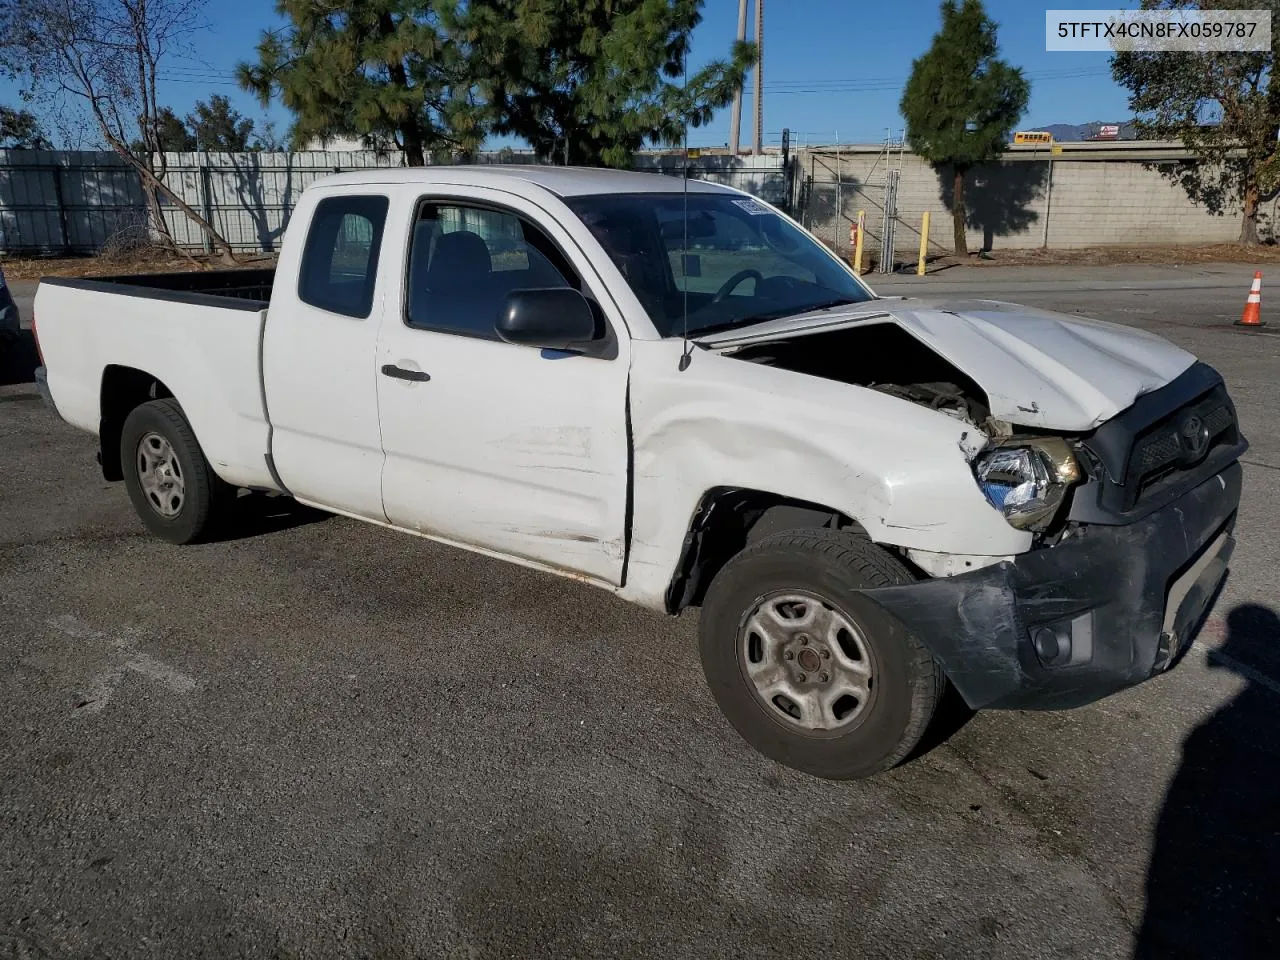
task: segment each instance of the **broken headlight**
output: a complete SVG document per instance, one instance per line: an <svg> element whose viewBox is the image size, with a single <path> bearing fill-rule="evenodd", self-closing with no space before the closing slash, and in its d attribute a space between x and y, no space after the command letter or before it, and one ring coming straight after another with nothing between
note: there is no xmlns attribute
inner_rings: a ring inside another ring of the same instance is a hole
<svg viewBox="0 0 1280 960"><path fill-rule="evenodd" d="M1059 437L1029 439L1011 438L982 452L974 461L975 476L986 499L1003 513L1010 525L1025 530L1041 530L1051 522L1069 488L1083 476L1080 466L1068 443Z"/></svg>

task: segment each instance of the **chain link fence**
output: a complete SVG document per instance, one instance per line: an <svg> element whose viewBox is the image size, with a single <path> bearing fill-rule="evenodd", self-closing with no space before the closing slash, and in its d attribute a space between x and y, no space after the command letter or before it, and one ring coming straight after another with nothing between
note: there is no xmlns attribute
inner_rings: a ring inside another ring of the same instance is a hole
<svg viewBox="0 0 1280 960"><path fill-rule="evenodd" d="M899 147L890 144L851 155L837 147L804 149L797 158L796 208L799 220L821 241L852 264L857 242L857 225L862 214L862 271L891 272L917 257L920 238L920 221L913 208L905 215L900 200L902 185L902 154ZM945 247L931 240L929 256L945 255Z"/></svg>

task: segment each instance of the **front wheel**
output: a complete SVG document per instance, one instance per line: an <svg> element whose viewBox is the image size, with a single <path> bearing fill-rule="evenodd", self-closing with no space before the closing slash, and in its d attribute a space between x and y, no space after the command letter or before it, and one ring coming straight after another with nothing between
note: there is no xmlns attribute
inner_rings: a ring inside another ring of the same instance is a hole
<svg viewBox="0 0 1280 960"><path fill-rule="evenodd" d="M232 491L214 472L205 457L177 401L167 398L147 402L135 408L127 417L122 429L120 453L125 485L136 512L153 535L174 544L188 544L208 537L214 530Z"/></svg>
<svg viewBox="0 0 1280 960"><path fill-rule="evenodd" d="M815 529L785 532L762 539L729 561L710 585L700 613L700 652L706 680L722 712L742 737L763 754L787 766L822 778L840 780L868 777L902 762L924 734L944 689L945 677L929 653L895 620L859 592L864 589L910 582L912 576L898 561L866 539L841 531Z"/></svg>

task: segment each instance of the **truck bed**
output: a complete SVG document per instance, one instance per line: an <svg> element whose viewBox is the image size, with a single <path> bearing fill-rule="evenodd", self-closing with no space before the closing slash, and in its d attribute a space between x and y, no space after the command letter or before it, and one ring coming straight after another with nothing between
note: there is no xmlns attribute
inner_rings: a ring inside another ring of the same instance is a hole
<svg viewBox="0 0 1280 960"><path fill-rule="evenodd" d="M269 302L275 268L122 275L81 278L42 278L42 285L69 287L76 289L207 306L255 311L264 310Z"/></svg>
<svg viewBox="0 0 1280 960"><path fill-rule="evenodd" d="M270 269L42 279L35 298L35 324L52 402L70 424L99 434L121 392L138 383L156 383L153 396L173 396L181 405L216 473L235 485L270 489L275 485L265 458L269 447L269 429L261 378L260 349L274 271Z"/></svg>

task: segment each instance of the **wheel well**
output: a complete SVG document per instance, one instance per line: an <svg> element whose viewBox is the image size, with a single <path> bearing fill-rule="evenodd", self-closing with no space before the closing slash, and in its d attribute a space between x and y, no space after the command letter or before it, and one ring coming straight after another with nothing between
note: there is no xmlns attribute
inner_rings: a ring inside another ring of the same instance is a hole
<svg viewBox="0 0 1280 960"><path fill-rule="evenodd" d="M839 511L824 505L790 498L759 490L721 487L708 491L700 501L686 535L681 557L666 594L667 611L674 614L688 606L700 606L708 585L728 560L747 546L766 536L786 530L819 527L863 531L857 522Z"/></svg>
<svg viewBox="0 0 1280 960"><path fill-rule="evenodd" d="M153 399L170 398L173 394L162 381L144 371L124 366L110 365L104 371L100 394L99 459L105 480L114 481L123 480L123 474L119 446L124 423L130 413L137 407Z"/></svg>

